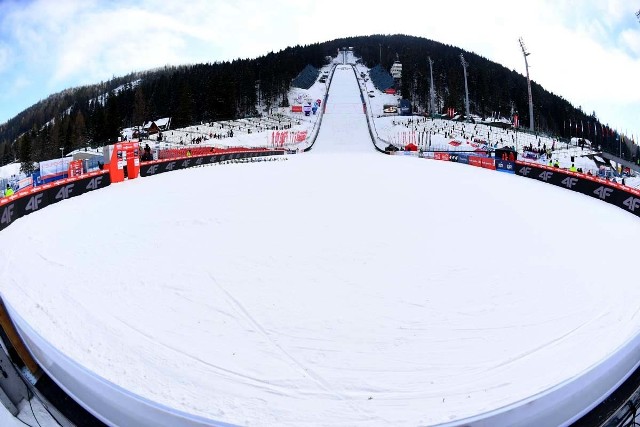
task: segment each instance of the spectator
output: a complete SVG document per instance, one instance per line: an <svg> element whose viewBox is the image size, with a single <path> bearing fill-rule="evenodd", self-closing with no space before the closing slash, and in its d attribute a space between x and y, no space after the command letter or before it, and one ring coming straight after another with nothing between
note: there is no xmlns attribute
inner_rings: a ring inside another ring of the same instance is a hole
<svg viewBox="0 0 640 427"><path fill-rule="evenodd" d="M147 143L144 148L144 152L142 156L142 160L144 161L148 161L153 159L151 153L150 147Z"/></svg>
<svg viewBox="0 0 640 427"><path fill-rule="evenodd" d="M6 186L6 189L4 191L4 196L7 197L8 197L14 194L14 191L8 183Z"/></svg>

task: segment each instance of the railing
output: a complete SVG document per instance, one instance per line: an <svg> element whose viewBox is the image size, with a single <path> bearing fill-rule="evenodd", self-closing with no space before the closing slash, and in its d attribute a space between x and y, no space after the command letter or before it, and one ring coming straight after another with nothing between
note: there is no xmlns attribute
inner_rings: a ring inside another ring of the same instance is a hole
<svg viewBox="0 0 640 427"><path fill-rule="evenodd" d="M382 153L389 154L379 147L375 141L379 140L383 141L378 137L377 130L374 132L375 127L375 123L370 117L371 106L370 104L370 99L368 109L366 102L369 99L367 94L366 100L359 82L357 72L354 65L351 65L353 71L357 81L363 107L371 140L373 145L376 150Z"/></svg>
<svg viewBox="0 0 640 427"><path fill-rule="evenodd" d="M335 72L337 65L334 63L331 69L326 91L321 108L320 115L312 129L311 142L303 151L306 152L310 151L315 143L320 130L329 95L329 91Z"/></svg>

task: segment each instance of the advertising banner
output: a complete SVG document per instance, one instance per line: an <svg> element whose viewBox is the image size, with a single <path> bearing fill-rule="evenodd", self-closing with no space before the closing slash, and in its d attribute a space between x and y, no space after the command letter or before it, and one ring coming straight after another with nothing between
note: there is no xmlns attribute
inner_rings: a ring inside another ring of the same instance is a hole
<svg viewBox="0 0 640 427"><path fill-rule="evenodd" d="M458 162L459 158L459 155L454 153L450 153L449 156L449 161L452 162Z"/></svg>
<svg viewBox="0 0 640 427"><path fill-rule="evenodd" d="M436 160L449 161L450 157L449 153L443 152L435 152L434 155L434 159Z"/></svg>
<svg viewBox="0 0 640 427"><path fill-rule="evenodd" d="M0 231L11 224L17 219L24 216L65 199L77 196L96 189L103 188L111 184L108 172L99 171L87 174L79 179L66 179L58 181L54 183L48 183L41 186L24 191L18 195L0 199Z"/></svg>
<svg viewBox="0 0 640 427"><path fill-rule="evenodd" d="M69 163L68 176L69 177L77 177L83 174L83 164L82 160L74 160Z"/></svg>
<svg viewBox="0 0 640 427"><path fill-rule="evenodd" d="M471 157L467 154L458 154L458 162L461 163L465 164L469 164L469 157Z"/></svg>
<svg viewBox="0 0 640 427"><path fill-rule="evenodd" d="M18 199L18 196L14 195L13 196L2 198L0 200L0 230L2 230L10 225L15 219L19 218L15 204L16 199Z"/></svg>
<svg viewBox="0 0 640 427"><path fill-rule="evenodd" d="M493 170L496 170L496 166L495 161L493 158L480 158L481 167Z"/></svg>
<svg viewBox="0 0 640 427"><path fill-rule="evenodd" d="M628 212L640 217L640 191L617 184L602 178L566 171L562 169L549 167L536 164L521 162L517 162L516 167L516 174L520 176L531 178L584 194L612 204Z"/></svg>
<svg viewBox="0 0 640 427"><path fill-rule="evenodd" d="M17 188L16 192L20 192L33 187L33 178L32 176L28 176L28 177L21 179L17 181Z"/></svg>
<svg viewBox="0 0 640 427"><path fill-rule="evenodd" d="M39 162L41 179L45 181L49 180L51 177L66 174L69 168L69 164L73 159L67 157L63 158Z"/></svg>
<svg viewBox="0 0 640 427"><path fill-rule="evenodd" d="M211 155L169 160L145 162L140 168L140 175L144 177L186 168L216 163L229 160L266 156L283 155L284 150L261 150L259 151L245 151L225 153Z"/></svg>
<svg viewBox="0 0 640 427"><path fill-rule="evenodd" d="M45 193L44 198L47 205L53 204L72 197L78 196L90 191L108 186L111 182L108 172L101 172L87 174L79 179L65 179L58 182L51 186L46 185L42 186Z"/></svg>
<svg viewBox="0 0 640 427"><path fill-rule="evenodd" d="M496 170L502 172L508 173L515 174L515 169L516 165L515 162L508 161L497 159L495 161Z"/></svg>
<svg viewBox="0 0 640 427"><path fill-rule="evenodd" d="M482 167L482 157L474 156L469 156L469 164L473 166L480 167Z"/></svg>

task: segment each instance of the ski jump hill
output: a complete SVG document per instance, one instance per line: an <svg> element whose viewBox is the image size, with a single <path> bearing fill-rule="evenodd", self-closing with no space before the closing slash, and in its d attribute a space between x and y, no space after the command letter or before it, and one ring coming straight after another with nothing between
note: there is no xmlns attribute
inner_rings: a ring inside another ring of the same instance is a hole
<svg viewBox="0 0 640 427"><path fill-rule="evenodd" d="M517 175L451 162L426 161L415 156L383 155L376 150L361 89L352 64L335 64L320 129L309 153L292 155L271 151L188 157L141 164L142 178L111 184L106 172L81 181L83 197L72 197L79 187L52 188L51 205L23 218L6 217L30 204L29 199L11 199L0 206L5 228L0 234L1 297L16 330L34 361L70 396L103 423L114 426L378 426L382 425L495 426L549 426L573 424L606 399L635 371L640 360L640 289L636 275L637 252L619 249L640 241L640 221L617 186L607 186L592 198L569 190L585 185L580 177L547 171L544 167L517 163Z"/></svg>

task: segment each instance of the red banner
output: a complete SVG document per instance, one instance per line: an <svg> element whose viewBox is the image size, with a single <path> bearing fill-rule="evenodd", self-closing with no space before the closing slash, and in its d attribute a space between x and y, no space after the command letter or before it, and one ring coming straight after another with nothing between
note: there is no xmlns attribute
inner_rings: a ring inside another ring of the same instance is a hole
<svg viewBox="0 0 640 427"><path fill-rule="evenodd" d="M484 168L495 170L496 170L495 160L492 158L480 158L481 162L481 166Z"/></svg>
<svg viewBox="0 0 640 427"><path fill-rule="evenodd" d="M470 156L469 159L469 164L473 166L480 167L482 167L482 160L483 158L475 156Z"/></svg>
<svg viewBox="0 0 640 427"><path fill-rule="evenodd" d="M76 177L82 175L83 171L83 164L82 160L74 160L69 163L68 176L69 178L74 177Z"/></svg>

